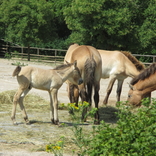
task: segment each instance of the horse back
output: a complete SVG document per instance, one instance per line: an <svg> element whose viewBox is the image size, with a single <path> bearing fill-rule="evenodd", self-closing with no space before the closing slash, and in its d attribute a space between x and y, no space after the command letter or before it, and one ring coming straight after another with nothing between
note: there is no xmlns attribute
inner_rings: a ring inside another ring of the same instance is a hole
<svg viewBox="0 0 156 156"><path fill-rule="evenodd" d="M127 57L122 53L119 51L112 51L102 50L98 50L101 56L102 60L102 78L109 78L110 75L116 75L120 76L119 75L127 77L128 76L133 77L139 74L139 72L136 67L134 63Z"/></svg>
<svg viewBox="0 0 156 156"><path fill-rule="evenodd" d="M69 61L71 63L77 60L77 65L81 73L82 77L84 80L85 81L89 80L89 78L86 78L92 75L92 78L94 75L95 79L99 79L97 80L98 82L101 76L102 64L101 57L99 53L95 48L91 46L82 45L77 47L73 49L68 49L64 60Z"/></svg>

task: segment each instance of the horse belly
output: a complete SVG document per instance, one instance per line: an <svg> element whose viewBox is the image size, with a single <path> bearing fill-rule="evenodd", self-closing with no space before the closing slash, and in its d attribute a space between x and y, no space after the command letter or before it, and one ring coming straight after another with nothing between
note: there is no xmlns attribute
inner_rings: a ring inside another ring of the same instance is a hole
<svg viewBox="0 0 156 156"><path fill-rule="evenodd" d="M45 91L50 90L51 83L47 82L42 82L38 83L36 82L34 83L32 82L31 86L34 88L42 90L47 90Z"/></svg>
<svg viewBox="0 0 156 156"><path fill-rule="evenodd" d="M111 67L113 68L103 68L102 71L102 78L104 78L105 79L111 77L109 76L116 72L116 67Z"/></svg>

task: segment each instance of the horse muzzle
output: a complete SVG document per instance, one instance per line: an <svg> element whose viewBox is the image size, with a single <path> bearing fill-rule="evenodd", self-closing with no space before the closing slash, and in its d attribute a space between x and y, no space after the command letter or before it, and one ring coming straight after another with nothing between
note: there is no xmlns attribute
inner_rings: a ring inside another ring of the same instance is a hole
<svg viewBox="0 0 156 156"><path fill-rule="evenodd" d="M79 85L83 83L82 77L81 79L80 77L78 84Z"/></svg>

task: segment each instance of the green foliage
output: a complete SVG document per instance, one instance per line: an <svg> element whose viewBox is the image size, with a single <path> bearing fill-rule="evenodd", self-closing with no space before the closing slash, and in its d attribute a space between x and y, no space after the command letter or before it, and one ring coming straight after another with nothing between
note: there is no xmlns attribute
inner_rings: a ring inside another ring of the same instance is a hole
<svg viewBox="0 0 156 156"><path fill-rule="evenodd" d="M156 6L156 0L138 0L134 1L130 0L83 0L63 0L59 1L31 0L24 1L20 0L0 0L0 38L26 46L47 47L60 49L67 49L69 44L75 42L81 44L86 44L94 46L97 48L113 50L117 49L122 50L130 51L137 54L156 54Z"/></svg>
<svg viewBox="0 0 156 156"><path fill-rule="evenodd" d="M147 106L137 109L139 110L135 113L131 113L130 108L125 108L125 106L121 106L119 107L120 111L118 113L119 121L118 119L117 126L114 128L104 122L102 122L100 126L95 131L93 139L90 142L87 152L90 156L95 156L99 155L104 156L125 156L123 155L135 156L142 155L151 156L155 155L156 151L156 142L155 144L156 136L156 122L155 118L156 110L156 101L154 100L153 99L153 103L151 106Z"/></svg>
<svg viewBox="0 0 156 156"><path fill-rule="evenodd" d="M7 52L7 54L6 52L4 58L8 59L9 60L12 58L11 53Z"/></svg>
<svg viewBox="0 0 156 156"><path fill-rule="evenodd" d="M44 0L37 0L39 1L31 0L24 1L20 0L8 0L6 1L4 0L1 6L0 11L1 15L1 19L0 21L4 23L5 25L5 34L6 40L22 44L23 45L28 46L32 44L30 43L35 43L37 44L41 42L45 42L50 38L52 38L52 33L53 31L53 38L55 37L55 33L56 32L51 30L54 30L54 24L52 24L52 21L54 17L54 12L52 7L53 3L51 2L47 2Z"/></svg>

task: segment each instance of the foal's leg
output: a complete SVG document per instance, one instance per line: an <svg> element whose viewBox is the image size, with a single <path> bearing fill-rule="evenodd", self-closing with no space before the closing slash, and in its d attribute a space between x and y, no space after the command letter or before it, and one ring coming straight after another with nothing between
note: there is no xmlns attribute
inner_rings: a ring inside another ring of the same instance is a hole
<svg viewBox="0 0 156 156"><path fill-rule="evenodd" d="M26 124L30 124L30 122L29 122L27 114L25 108L23 104L23 100L24 98L28 93L31 89L30 87L30 89L26 89L20 97L19 102L20 108L22 112L24 120L25 120Z"/></svg>
<svg viewBox="0 0 156 156"><path fill-rule="evenodd" d="M57 97L58 89L54 88L51 90L52 99L53 103L53 108L54 110L52 122L57 125L59 125L58 112L58 101Z"/></svg>
<svg viewBox="0 0 156 156"><path fill-rule="evenodd" d="M52 97L51 92L49 92L50 102L50 110L51 108L50 114L51 122L54 123L54 110Z"/></svg>
<svg viewBox="0 0 156 156"><path fill-rule="evenodd" d="M104 100L103 103L105 106L108 102L108 99L113 87L114 83L116 79L115 77L110 77L110 81L106 91L107 92Z"/></svg>
<svg viewBox="0 0 156 156"><path fill-rule="evenodd" d="M23 110L23 114L25 114L25 118L27 116L23 105L23 108L21 107L23 104L23 101L21 97L21 96L25 89L21 87L19 87L17 92L15 94L13 100L13 106L12 111L11 118L13 122L13 124L17 124L16 119L15 121L16 108L18 103L19 103L22 110ZM22 104L21 103L22 100Z"/></svg>

